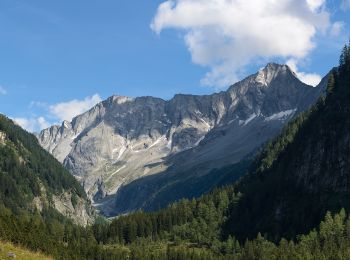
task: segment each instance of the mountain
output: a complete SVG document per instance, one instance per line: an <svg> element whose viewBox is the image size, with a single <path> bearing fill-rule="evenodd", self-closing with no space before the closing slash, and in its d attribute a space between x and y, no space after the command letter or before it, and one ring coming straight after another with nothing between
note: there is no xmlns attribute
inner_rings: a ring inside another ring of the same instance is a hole
<svg viewBox="0 0 350 260"><path fill-rule="evenodd" d="M103 215L112 216L140 209L150 210L165 206L171 202L183 197L194 197L199 196L228 179L232 181L239 178L257 149L268 140L278 134L282 128L293 116L306 109L323 93L326 85L326 78L316 88L306 85L300 81L288 66L271 63L255 74L233 85L226 91L205 96L179 95L168 101L152 97L131 98L118 96L113 96L100 103L86 113L76 117L70 122L64 121L61 126L53 126L42 131L38 136L39 143L59 160L83 185L86 191ZM231 170L219 176L217 170L232 164L237 170L233 176Z"/></svg>
<svg viewBox="0 0 350 260"><path fill-rule="evenodd" d="M340 67L332 70L328 76L326 95L321 97L312 108L298 115L286 125L278 137L269 142L256 158L248 173L233 185L217 189L197 199L182 200L156 212L137 212L116 218L108 225L98 230L95 234L98 241L103 244L112 241L138 251L144 258L171 259L335 259L349 259L350 233L350 183L349 179L350 165L349 155L350 151L350 44L344 48L340 61Z"/></svg>
<svg viewBox="0 0 350 260"><path fill-rule="evenodd" d="M350 45L344 55L345 61L341 62L339 67L331 72L327 90L327 97L320 99L311 111L301 115L285 130L283 134L268 146L257 161L255 169L240 183L239 190L244 196L236 209L232 212L227 229L241 238L253 237L258 232L271 234L271 238L278 237L293 237L297 234L304 233L317 225L323 217L327 211L337 212L343 207L346 211L350 211L350 163L349 159L350 147Z"/></svg>
<svg viewBox="0 0 350 260"><path fill-rule="evenodd" d="M0 115L0 204L14 213L23 211L30 212L44 212L54 210L67 217L77 224L83 225L92 224L94 217L94 212L90 204L84 191L74 177L66 170L62 166L57 160L40 146L35 136L26 132L5 116Z"/></svg>

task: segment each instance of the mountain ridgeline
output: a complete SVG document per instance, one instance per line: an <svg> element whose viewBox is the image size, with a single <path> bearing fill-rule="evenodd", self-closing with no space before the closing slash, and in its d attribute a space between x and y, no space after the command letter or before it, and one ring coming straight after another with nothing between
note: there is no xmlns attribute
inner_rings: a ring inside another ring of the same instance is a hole
<svg viewBox="0 0 350 260"><path fill-rule="evenodd" d="M185 259L342 259L349 259L350 233L350 221L346 214L350 209L350 132L350 45L346 45L342 53L339 67L330 71L326 92L311 109L299 115L286 126L278 137L268 143L265 149L257 156L248 173L236 184L215 191L196 200L183 200L155 213L136 213L116 219L107 227L95 229L96 238L105 243L115 243L132 245L137 244L144 250L156 245L162 245L167 240L167 253L153 250L153 254L157 254L165 258L179 246Z"/></svg>
<svg viewBox="0 0 350 260"><path fill-rule="evenodd" d="M0 238L27 247L33 251L39 250L58 259L226 259L350 259L350 200L350 134L348 130L350 126L350 45L346 45L342 53L339 67L332 70L325 85L325 92L311 108L293 118L276 138L268 143L251 164L247 173L239 181L217 189L196 199L183 199L161 210L153 212L137 212L115 218L110 223L98 218L93 226L82 227L75 225L49 205L41 210L34 209L31 202L37 197L46 197L50 202L50 194L59 194L68 190L84 198L83 191L69 174L47 153L39 148L36 140L5 117L0 117L1 184L0 223ZM223 173L226 177L236 173L239 167L247 168L244 163L231 168L226 166Z"/></svg>
<svg viewBox="0 0 350 260"><path fill-rule="evenodd" d="M113 96L97 105L89 111L75 118L70 122L63 122L61 126L53 126L41 132L38 136L39 143L57 158L80 182L101 213L108 217L131 212L139 209L153 210L165 207L170 203L185 197L190 198L197 197L211 190L215 187L235 181L245 172L256 152L264 143L279 133L284 125L297 114L309 108L326 89L327 76L316 88L306 85L300 81L288 66L270 63L258 72L235 84L226 91L207 96L177 95L169 101L151 97L132 98Z"/></svg>
<svg viewBox="0 0 350 260"><path fill-rule="evenodd" d="M282 236L293 237L299 233L306 232L316 225L328 210L335 212L343 208L350 211L350 135L349 131L350 125L350 48L346 46L341 56L339 68L332 70L329 77L326 98L320 98L316 105L309 111L300 115L297 119L293 121L280 137L270 143L255 165L255 169L238 185L239 189L244 195L238 207L233 211L228 224L230 231L243 238L250 237L259 232L273 234L278 237Z"/></svg>

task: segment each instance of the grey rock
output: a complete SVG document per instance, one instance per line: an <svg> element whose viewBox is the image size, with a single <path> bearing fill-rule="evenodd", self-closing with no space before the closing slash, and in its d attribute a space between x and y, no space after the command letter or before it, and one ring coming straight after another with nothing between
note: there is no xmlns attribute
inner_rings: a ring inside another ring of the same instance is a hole
<svg viewBox="0 0 350 260"><path fill-rule="evenodd" d="M176 183L180 184L187 178L205 177L212 169L238 162L257 149L265 142L276 135L286 123L296 114L308 108L325 91L326 79L322 81L319 87L314 88L301 82L288 66L271 63L257 73L233 85L226 91L209 95L198 96L192 95L176 95L168 101L152 97L131 98L119 96L113 96L100 103L87 112L74 118L71 122L63 122L61 126L53 126L42 131L38 136L39 143L57 158L82 184L97 208L104 214L110 216L128 212L142 208L154 208L159 196L171 187L176 190ZM179 197L187 194L179 192ZM165 204L172 201L165 199Z"/></svg>
<svg viewBox="0 0 350 260"><path fill-rule="evenodd" d="M16 258L16 254L12 252L8 252L7 255L9 258Z"/></svg>

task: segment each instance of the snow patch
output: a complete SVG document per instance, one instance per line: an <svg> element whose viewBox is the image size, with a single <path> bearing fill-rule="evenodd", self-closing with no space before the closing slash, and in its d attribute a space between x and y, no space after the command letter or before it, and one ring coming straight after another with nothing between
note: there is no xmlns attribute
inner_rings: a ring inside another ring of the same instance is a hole
<svg viewBox="0 0 350 260"><path fill-rule="evenodd" d="M201 141L206 137L204 136L203 136L194 144L193 148L194 147L198 146Z"/></svg>
<svg viewBox="0 0 350 260"><path fill-rule="evenodd" d="M290 110L282 111L274 114L270 116L265 118L265 121L280 120L284 120L291 116L292 115L298 110L296 109L292 109Z"/></svg>
<svg viewBox="0 0 350 260"><path fill-rule="evenodd" d="M211 128L210 124L203 119L201 118L199 118L207 127L208 128L210 129Z"/></svg>
<svg viewBox="0 0 350 260"><path fill-rule="evenodd" d="M165 138L163 137L158 138L153 144L151 144L148 148L148 149L153 147L157 145L159 143L160 143L161 140Z"/></svg>
<svg viewBox="0 0 350 260"><path fill-rule="evenodd" d="M127 148L124 146L123 145L119 151L118 155L117 160L119 160L126 150Z"/></svg>
<svg viewBox="0 0 350 260"><path fill-rule="evenodd" d="M109 176L105 181L106 182L108 182L115 174L119 172L127 166L126 165L122 166L122 167L118 169Z"/></svg>
<svg viewBox="0 0 350 260"><path fill-rule="evenodd" d="M242 125L244 126L248 124L258 116L258 115L254 113L250 116L249 117L249 118L245 120L239 120L239 125L242 126Z"/></svg>

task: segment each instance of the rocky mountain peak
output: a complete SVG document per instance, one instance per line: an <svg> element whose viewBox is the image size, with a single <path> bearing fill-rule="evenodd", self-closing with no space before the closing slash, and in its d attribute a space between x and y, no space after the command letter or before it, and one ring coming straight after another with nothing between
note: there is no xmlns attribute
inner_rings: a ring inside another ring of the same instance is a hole
<svg viewBox="0 0 350 260"><path fill-rule="evenodd" d="M320 92L298 80L288 66L270 63L265 68L230 87L228 90L210 95L191 95L177 94L170 101L148 96L133 98L115 95L100 103L85 113L74 118L71 124L64 121L61 127L57 126L44 130L38 136L40 144L66 166L83 185L87 193L99 204L106 196L112 198L124 186L141 178L160 176L170 169L182 165L181 172L185 169L196 168L198 163L204 164L201 174L205 174L214 167L224 166L229 163L235 163L251 152L278 132L283 125L296 113L305 109L316 100ZM144 197L135 199L135 203L142 203ZM186 152L185 158L180 156Z"/></svg>
<svg viewBox="0 0 350 260"><path fill-rule="evenodd" d="M280 76L285 77L291 77L297 79L297 78L296 74L292 71L288 65L283 65L275 63L268 63L264 68L260 69L258 73L255 76L255 78L256 82L260 83L266 86L270 85L274 80Z"/></svg>
<svg viewBox="0 0 350 260"><path fill-rule="evenodd" d="M124 96L114 95L112 96L111 97L107 99L107 101L117 104L123 104L127 102L131 102L135 99L133 98Z"/></svg>

